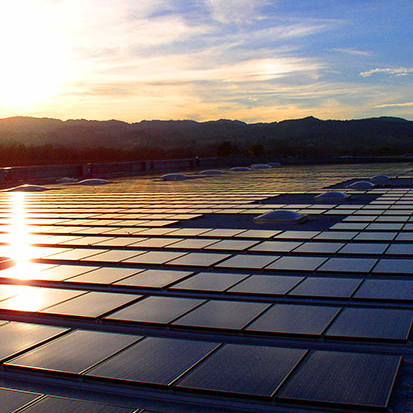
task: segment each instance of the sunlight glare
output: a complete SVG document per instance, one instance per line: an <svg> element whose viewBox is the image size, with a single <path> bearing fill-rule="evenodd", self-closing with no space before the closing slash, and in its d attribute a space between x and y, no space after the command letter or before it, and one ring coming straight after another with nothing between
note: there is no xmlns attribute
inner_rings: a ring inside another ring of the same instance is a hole
<svg viewBox="0 0 413 413"><path fill-rule="evenodd" d="M59 87L67 78L67 67L65 59L63 40L59 32L51 26L55 25L42 2L26 2L16 1L2 3L0 17L0 34L2 41L2 61L0 67L0 106L10 107L27 105L44 100L58 91Z"/></svg>
<svg viewBox="0 0 413 413"><path fill-rule="evenodd" d="M31 273L30 269L32 268L31 260L34 256L34 249L30 243L30 232L29 227L26 223L25 202L25 194L17 192L11 194L12 198L12 204L10 232L8 255L12 260L16 262L15 270L16 272L16 277L23 279L29 277Z"/></svg>

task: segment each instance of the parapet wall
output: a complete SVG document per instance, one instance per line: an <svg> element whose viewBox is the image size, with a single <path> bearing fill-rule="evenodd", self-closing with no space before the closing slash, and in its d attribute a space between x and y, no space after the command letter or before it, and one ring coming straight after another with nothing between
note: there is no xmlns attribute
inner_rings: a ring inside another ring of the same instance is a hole
<svg viewBox="0 0 413 413"><path fill-rule="evenodd" d="M25 183L38 184L54 182L59 178L68 177L79 179L95 177L100 178L119 176L127 176L151 174L155 175L170 172L236 166L246 166L256 162L278 161L284 164L332 164L355 163L398 162L409 162L413 160L412 156L406 157L315 157L302 158L298 157L276 158L253 158L238 156L231 157L220 157L172 159L160 160L145 160L125 162L92 163L61 165L52 165L9 167L0 168L0 187L5 187L18 183Z"/></svg>
<svg viewBox="0 0 413 413"><path fill-rule="evenodd" d="M10 183L45 183L64 177L79 178L120 176L154 174L193 169L213 167L227 163L221 158L186 158L184 159L158 160L144 161L101 163L73 164L69 165L28 166L18 167L12 167L0 168L0 186L4 186Z"/></svg>

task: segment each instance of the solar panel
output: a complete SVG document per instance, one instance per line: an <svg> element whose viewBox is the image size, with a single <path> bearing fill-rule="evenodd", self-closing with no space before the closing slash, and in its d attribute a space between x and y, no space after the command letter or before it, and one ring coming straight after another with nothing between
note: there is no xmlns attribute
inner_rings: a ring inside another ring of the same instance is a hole
<svg viewBox="0 0 413 413"><path fill-rule="evenodd" d="M272 295L283 295L304 279L304 277L288 276L253 275L228 290L228 292L235 293L253 294Z"/></svg>
<svg viewBox="0 0 413 413"><path fill-rule="evenodd" d="M205 300L169 297L160 297L152 296L142 300L108 316L104 319L141 322L163 324L169 323L181 315L203 303Z"/></svg>
<svg viewBox="0 0 413 413"><path fill-rule="evenodd" d="M328 259L325 257L312 257L288 256L284 256L279 259L273 263L267 266L266 269L283 270L309 271L313 271L317 268L324 262Z"/></svg>
<svg viewBox="0 0 413 413"><path fill-rule="evenodd" d="M221 268L236 268L257 269L261 269L280 257L271 255L252 255L254 254L243 255L239 254L234 256L231 258L220 263L215 266Z"/></svg>
<svg viewBox="0 0 413 413"><path fill-rule="evenodd" d="M4 388L0 388L0 400L1 408L3 413L12 413L23 407L25 405L32 402L42 396L41 394L28 392L18 391L10 389Z"/></svg>
<svg viewBox="0 0 413 413"><path fill-rule="evenodd" d="M154 251L149 251L151 252L146 252L124 261L126 263L149 264L163 264L169 261L179 257L186 254L182 252L178 253L176 252Z"/></svg>
<svg viewBox="0 0 413 413"><path fill-rule="evenodd" d="M5 310L35 312L40 310L85 293L85 291L77 290L70 290L50 288L33 288L28 291L16 296L0 302L0 309Z"/></svg>
<svg viewBox="0 0 413 413"><path fill-rule="evenodd" d="M394 244L390 245L390 246L386 252L386 255L404 255L413 256L413 245L411 244L406 243L404 244Z"/></svg>
<svg viewBox="0 0 413 413"><path fill-rule="evenodd" d="M179 248L193 250L200 250L210 245L217 243L221 239L203 239L189 238L191 239L186 239L182 241L166 246L166 248Z"/></svg>
<svg viewBox="0 0 413 413"><path fill-rule="evenodd" d="M320 240L350 240L355 237L358 233L359 232L351 231L342 231L344 232L336 231L324 231L326 232L322 232L313 239Z"/></svg>
<svg viewBox="0 0 413 413"><path fill-rule="evenodd" d="M183 256L167 263L168 265L187 266L193 266L208 267L217 263L230 256L229 254L213 253L193 253L191 252L185 255L179 254Z"/></svg>
<svg viewBox="0 0 413 413"><path fill-rule="evenodd" d="M305 350L297 349L248 345L226 344L200 364L187 373L182 379L178 381L175 387L200 390L253 396L270 398L277 390L291 371L300 361L305 354Z"/></svg>
<svg viewBox="0 0 413 413"><path fill-rule="evenodd" d="M354 240L359 241L390 241L394 239L398 232L360 232L354 239Z"/></svg>
<svg viewBox="0 0 413 413"><path fill-rule="evenodd" d="M40 400L23 411L30 413L58 412L61 413L74 413L72 412L81 413L132 413L137 411L131 408L115 406L96 402L49 396Z"/></svg>
<svg viewBox="0 0 413 413"><path fill-rule="evenodd" d="M360 339L402 340L407 340L410 332L412 322L413 312L409 310L391 309L361 308L345 308L327 331L325 335L331 337L340 337Z"/></svg>
<svg viewBox="0 0 413 413"><path fill-rule="evenodd" d="M339 272L362 273L368 273L372 268L377 261L376 259L364 258L331 258L316 270L319 272Z"/></svg>
<svg viewBox="0 0 413 413"><path fill-rule="evenodd" d="M357 279L333 278L309 277L292 290L288 295L295 296L321 297L338 298L349 298L353 293L362 281L363 280Z"/></svg>
<svg viewBox="0 0 413 413"><path fill-rule="evenodd" d="M132 346L87 372L87 376L91 376L137 382L168 386L177 378L211 352L218 346L218 343L175 339L159 338L146 338Z"/></svg>
<svg viewBox="0 0 413 413"><path fill-rule="evenodd" d="M3 360L21 351L29 348L46 340L58 336L69 329L58 327L16 322L12 322L0 327L0 359Z"/></svg>
<svg viewBox="0 0 413 413"><path fill-rule="evenodd" d="M99 268L81 275L76 276L64 281L69 282L80 283L103 284L110 284L123 279L134 274L138 273L143 270L136 269L118 268L109 267L105 268Z"/></svg>
<svg viewBox="0 0 413 413"><path fill-rule="evenodd" d="M59 265L52 268L43 271L36 274L34 279L48 280L57 281L61 281L71 277L85 273L92 270L97 267L82 266L78 265Z"/></svg>
<svg viewBox="0 0 413 413"><path fill-rule="evenodd" d="M383 243L368 243L354 242L345 245L337 254L355 254L359 255L369 254L380 255L385 251L389 244Z"/></svg>
<svg viewBox="0 0 413 413"><path fill-rule="evenodd" d="M295 253L320 253L325 254L329 253L333 254L346 244L341 243L331 242L306 242L294 250Z"/></svg>
<svg viewBox="0 0 413 413"><path fill-rule="evenodd" d="M341 309L337 307L318 306L306 305L277 304L260 316L246 328L247 331L286 334L291 334L310 335L317 336L321 335Z"/></svg>
<svg viewBox="0 0 413 413"><path fill-rule="evenodd" d="M284 241L264 241L252 248L249 249L253 251L274 252L289 252L302 244L302 242Z"/></svg>
<svg viewBox="0 0 413 413"><path fill-rule="evenodd" d="M354 295L354 299L367 300L390 300L411 301L413 298L413 280L392 280L372 279L370 280L365 280L361 286Z"/></svg>
<svg viewBox="0 0 413 413"><path fill-rule="evenodd" d="M295 403L302 402L339 406L349 408L353 407L368 408L387 408L391 391L400 365L401 357L396 356L369 354L321 351L315 351L300 365L298 369L277 395L277 400Z"/></svg>
<svg viewBox="0 0 413 413"><path fill-rule="evenodd" d="M406 274L413 274L413 259L409 259L381 259L373 270L374 273L385 273Z"/></svg>
<svg viewBox="0 0 413 413"><path fill-rule="evenodd" d="M212 328L238 330L242 328L264 310L270 306L268 304L247 302L225 301L211 300L190 312L177 320L173 323L174 325L195 327Z"/></svg>
<svg viewBox="0 0 413 413"><path fill-rule="evenodd" d="M162 288L166 287L171 284L194 273L186 271L163 270L146 270L144 271L115 283L115 284L119 285L130 286L145 287L156 288Z"/></svg>
<svg viewBox="0 0 413 413"><path fill-rule="evenodd" d="M170 237L172 238L149 238L142 241L143 240L137 240L135 243L131 244L135 247L142 248L140 247L149 248L162 248L170 244L176 243L177 242L182 241L182 238L174 238Z"/></svg>
<svg viewBox="0 0 413 413"><path fill-rule="evenodd" d="M37 368L45 370L51 370L60 372L79 373L101 361L125 347L133 343L141 338L140 336L91 331L84 331L78 330L17 357L7 363L7 366L12 367Z"/></svg>
<svg viewBox="0 0 413 413"><path fill-rule="evenodd" d="M89 292L85 294L56 305L47 308L47 309L40 311L42 313L69 316L73 316L95 318L101 316L106 313L133 301L141 297L140 295L125 294L121 294L105 292Z"/></svg>
<svg viewBox="0 0 413 413"><path fill-rule="evenodd" d="M226 290L233 285L246 278L248 276L245 274L219 273L201 272L182 281L176 284L168 289L189 290L212 291L222 292Z"/></svg>
<svg viewBox="0 0 413 413"><path fill-rule="evenodd" d="M311 239L313 238L321 232L319 231L298 231L288 230L290 231L285 231L278 235L273 238L277 239Z"/></svg>

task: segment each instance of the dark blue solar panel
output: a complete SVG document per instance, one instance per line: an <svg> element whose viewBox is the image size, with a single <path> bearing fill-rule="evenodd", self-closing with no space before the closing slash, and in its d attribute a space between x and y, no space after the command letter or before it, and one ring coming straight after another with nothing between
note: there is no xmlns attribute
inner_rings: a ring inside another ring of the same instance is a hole
<svg viewBox="0 0 413 413"><path fill-rule="evenodd" d="M246 274L215 273L214 273L202 272L174 285L170 289L194 290L209 291L224 291L236 283L247 277Z"/></svg>
<svg viewBox="0 0 413 413"><path fill-rule="evenodd" d="M301 364L296 372L277 395L277 399L284 401L316 403L335 405L344 405L348 407L356 406L366 408L386 408L399 367L401 357L396 356L322 351L317 351Z"/></svg>
<svg viewBox="0 0 413 413"><path fill-rule="evenodd" d="M230 289L227 292L236 293L256 294L269 295L283 295L305 278L304 277L288 276L253 275Z"/></svg>
<svg viewBox="0 0 413 413"><path fill-rule="evenodd" d="M363 280L357 279L331 278L309 277L292 290L288 295L297 296L322 297L347 298L351 296L361 282Z"/></svg>
<svg viewBox="0 0 413 413"><path fill-rule="evenodd" d="M31 347L44 341L60 334L68 329L49 326L45 326L33 324L13 322L0 327L0 359L3 359L23 350Z"/></svg>
<svg viewBox="0 0 413 413"><path fill-rule="evenodd" d="M88 401L79 400L66 398L54 397L49 396L34 404L34 405L23 411L31 413L75 413L132 413L136 411L136 409L129 408L110 405Z"/></svg>
<svg viewBox="0 0 413 413"><path fill-rule="evenodd" d="M11 389L1 388L0 391L0 399L1 411L4 413L10 413L14 412L19 408L33 401L41 396L41 394L25 392L12 390Z"/></svg>
<svg viewBox="0 0 413 413"><path fill-rule="evenodd" d="M89 376L95 376L121 380L155 384L162 385L168 385L197 362L208 354L219 345L216 343L185 340L158 338L146 338L91 370L86 374Z"/></svg>
<svg viewBox="0 0 413 413"><path fill-rule="evenodd" d="M95 318L118 308L141 297L140 295L124 294L101 292L90 292L48 308L40 312L62 315L86 317Z"/></svg>
<svg viewBox="0 0 413 413"><path fill-rule="evenodd" d="M269 307L269 304L245 302L219 301L211 300L175 321L173 324L176 325L198 327L204 327L228 329L238 330L244 327L249 322L268 307Z"/></svg>
<svg viewBox="0 0 413 413"><path fill-rule="evenodd" d="M327 331L326 336L344 337L392 340L405 340L408 338L412 322L413 312L409 310L387 309L355 308L346 308L338 317Z"/></svg>
<svg viewBox="0 0 413 413"><path fill-rule="evenodd" d="M176 318L206 301L204 300L169 297L159 297L151 296L127 307L105 318L115 320L134 321L139 322L164 324L172 321Z"/></svg>
<svg viewBox="0 0 413 413"><path fill-rule="evenodd" d="M267 397L271 397L290 372L297 364L305 354L305 350L274 347L245 345L227 344L221 348L192 370L182 379L177 382L177 387L210 391Z"/></svg>
<svg viewBox="0 0 413 413"><path fill-rule="evenodd" d="M390 280L373 279L369 280L365 280L354 296L354 299L383 300L403 300L408 301L413 300L413 280Z"/></svg>
<svg viewBox="0 0 413 413"><path fill-rule="evenodd" d="M272 307L247 327L247 331L252 331L272 333L291 334L317 335L321 335L339 311L341 309L337 307L302 305L296 305L280 304Z"/></svg>
<svg viewBox="0 0 413 413"><path fill-rule="evenodd" d="M28 367L67 372L74 373L79 373L123 348L133 343L142 337L138 336L88 331L76 331L72 333L22 355L10 361L7 365L12 366Z"/></svg>

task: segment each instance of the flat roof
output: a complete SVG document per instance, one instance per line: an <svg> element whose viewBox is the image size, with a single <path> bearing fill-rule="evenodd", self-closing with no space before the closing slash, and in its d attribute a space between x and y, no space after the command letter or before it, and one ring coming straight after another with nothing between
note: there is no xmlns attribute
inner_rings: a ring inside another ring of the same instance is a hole
<svg viewBox="0 0 413 413"><path fill-rule="evenodd" d="M405 393L412 380L413 262L413 181L410 164L291 166L255 170L198 177L194 171L187 173L196 179L181 181L162 181L159 176L113 179L110 184L84 187L72 183L51 185L43 192L0 192L0 258L0 346L0 403L11 412L101 411L110 412L165 412L272 411L289 412L389 410L408 413L412 400ZM309 219L303 223L285 222L256 223L252 218L275 209L288 209L308 214ZM390 175L390 181L366 191L350 189L345 184L380 174ZM318 200L315 196L337 186L351 197L336 201Z"/></svg>

